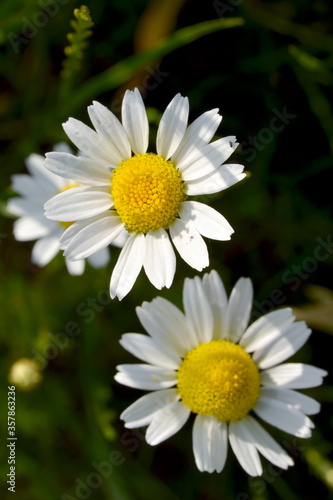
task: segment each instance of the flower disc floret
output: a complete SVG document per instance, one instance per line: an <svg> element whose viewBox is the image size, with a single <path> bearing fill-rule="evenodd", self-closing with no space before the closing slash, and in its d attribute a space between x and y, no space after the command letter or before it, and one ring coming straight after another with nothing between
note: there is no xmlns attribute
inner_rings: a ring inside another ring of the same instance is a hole
<svg viewBox="0 0 333 500"><path fill-rule="evenodd" d="M178 381L177 388L183 403L195 413L208 416L212 415L221 421L236 421L245 417L255 405L260 395L260 376L257 366L248 353L240 346L225 340L214 340L205 344L201 344L187 353L178 370Z"/></svg>
<svg viewBox="0 0 333 500"><path fill-rule="evenodd" d="M145 233L162 228L167 229L175 220L181 208L182 202L186 199L185 190L185 185L182 180L181 175L172 162L166 160L160 156L152 153L138 154L120 163L113 173L111 188L115 208L120 218L125 225L128 232Z"/></svg>

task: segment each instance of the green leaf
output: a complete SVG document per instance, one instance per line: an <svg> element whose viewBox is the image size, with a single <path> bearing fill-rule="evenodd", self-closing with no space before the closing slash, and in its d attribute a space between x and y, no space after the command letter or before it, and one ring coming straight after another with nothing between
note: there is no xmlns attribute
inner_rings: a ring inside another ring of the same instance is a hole
<svg viewBox="0 0 333 500"><path fill-rule="evenodd" d="M301 66L305 69L312 72L323 71L327 70L324 63L315 56L311 55L297 47L292 45L287 48L290 54L299 64Z"/></svg>

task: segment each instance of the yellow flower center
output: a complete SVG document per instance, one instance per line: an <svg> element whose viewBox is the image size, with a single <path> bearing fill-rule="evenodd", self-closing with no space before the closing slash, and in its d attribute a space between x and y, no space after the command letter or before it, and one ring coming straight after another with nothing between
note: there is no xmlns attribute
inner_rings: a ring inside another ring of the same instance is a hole
<svg viewBox="0 0 333 500"><path fill-rule="evenodd" d="M248 353L241 347L229 341L221 340L214 340L205 344L201 344L187 353L182 362L178 371L178 381L177 388L183 403L190 408L192 412L208 416L212 415L221 421L236 421L245 417L255 405L260 393L260 376L257 366Z"/></svg>
<svg viewBox="0 0 333 500"><path fill-rule="evenodd" d="M182 202L186 199L185 188L180 173L172 163L153 153L138 154L120 163L114 171L111 186L111 192L114 202L114 207L128 232L144 233L162 228L167 229L174 221L179 213Z"/></svg>
<svg viewBox="0 0 333 500"><path fill-rule="evenodd" d="M72 182L65 187L61 189L56 193L59 194L70 189L74 187L78 187L82 185L82 184ZM58 221L60 225L66 229L72 225L75 221L70 221L66 222L62 221Z"/></svg>

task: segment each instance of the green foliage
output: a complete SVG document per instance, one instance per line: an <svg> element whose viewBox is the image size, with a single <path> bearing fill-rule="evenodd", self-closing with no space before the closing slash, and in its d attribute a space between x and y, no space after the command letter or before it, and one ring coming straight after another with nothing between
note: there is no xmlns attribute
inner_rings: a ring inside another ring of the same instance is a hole
<svg viewBox="0 0 333 500"><path fill-rule="evenodd" d="M86 82L80 89L74 98L73 103L73 109L77 108L90 99L95 95L115 88L131 78L135 72L149 63L175 50L196 40L201 37L215 32L219 30L241 26L245 21L241 18L233 18L229 19L208 21L179 30L172 34L166 39L162 40L152 49L143 53L133 55L126 59L119 62L106 71Z"/></svg>
<svg viewBox="0 0 333 500"><path fill-rule="evenodd" d="M64 48L64 53L66 57L63 62L63 69L60 74L60 76L63 80L60 91L62 99L65 99L69 97L69 91L73 86L78 73L82 67L82 63L84 55L84 51L88 46L87 40L92 34L92 30L89 29L94 25L91 18L90 12L87 6L83 5L78 9L74 9L74 15L76 19L71 21L71 25L74 30L74 33L68 33L67 38L70 44Z"/></svg>

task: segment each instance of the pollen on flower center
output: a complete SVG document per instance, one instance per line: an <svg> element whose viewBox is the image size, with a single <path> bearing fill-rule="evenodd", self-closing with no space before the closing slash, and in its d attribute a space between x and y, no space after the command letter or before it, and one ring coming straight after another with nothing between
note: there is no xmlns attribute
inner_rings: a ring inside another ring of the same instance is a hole
<svg viewBox="0 0 333 500"><path fill-rule="evenodd" d="M180 173L172 163L153 153L138 154L120 163L113 173L111 188L115 209L126 228L129 232L144 233L162 228L167 229L174 221L179 213L182 202L186 199L185 188Z"/></svg>
<svg viewBox="0 0 333 500"><path fill-rule="evenodd" d="M63 188L58 191L57 194L59 194L72 188L81 186L81 184L72 182ZM66 229L72 225L75 221L63 222L65 221L58 221L59 224Z"/></svg>
<svg viewBox="0 0 333 500"><path fill-rule="evenodd" d="M187 353L179 368L177 389L184 404L190 408L192 412L208 416L212 415L221 421L236 421L245 417L257 402L260 392L260 376L257 366L248 353L240 346L225 340L214 340L205 344L201 344Z"/></svg>

